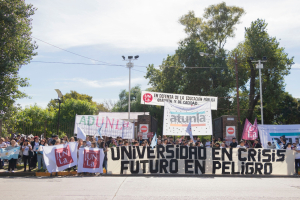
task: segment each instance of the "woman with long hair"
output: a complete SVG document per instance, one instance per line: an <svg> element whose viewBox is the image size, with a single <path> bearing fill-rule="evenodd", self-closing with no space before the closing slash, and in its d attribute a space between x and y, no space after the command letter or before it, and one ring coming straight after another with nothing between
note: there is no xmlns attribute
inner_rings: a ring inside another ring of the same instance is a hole
<svg viewBox="0 0 300 200"><path fill-rule="evenodd" d="M26 172L26 166L28 162L29 170L30 171L31 171L30 166L30 160L31 160L29 155L29 151L33 150L32 149L32 146L30 145L28 140L26 139L23 143L22 147L23 155L24 168L24 172Z"/></svg>
<svg viewBox="0 0 300 200"><path fill-rule="evenodd" d="M14 173L15 168L17 159L11 158L9 161L8 171L6 172L10 172L10 171ZM6 150L10 150L17 147L17 144L15 140L11 140L10 142L10 146L7 147Z"/></svg>
<svg viewBox="0 0 300 200"><path fill-rule="evenodd" d="M43 170L46 170L46 167L43 156L43 148L44 146L48 146L46 142L45 143L45 139L42 139L40 143L40 145L37 151L37 155L38 167L38 171L40 171L43 164Z"/></svg>

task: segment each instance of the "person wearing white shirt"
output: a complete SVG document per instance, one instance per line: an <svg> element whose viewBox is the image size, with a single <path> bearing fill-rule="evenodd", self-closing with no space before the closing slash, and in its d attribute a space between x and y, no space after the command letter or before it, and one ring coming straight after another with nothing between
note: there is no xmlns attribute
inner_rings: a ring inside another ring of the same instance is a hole
<svg viewBox="0 0 300 200"><path fill-rule="evenodd" d="M87 147L91 147L91 142L89 136L86 136L86 145Z"/></svg>
<svg viewBox="0 0 300 200"><path fill-rule="evenodd" d="M246 148L245 144L243 140L241 140L240 143L240 145L237 145L237 148L245 148L246 150Z"/></svg>
<svg viewBox="0 0 300 200"><path fill-rule="evenodd" d="M32 149L32 147L29 143L27 139L26 139L23 144L22 148L23 154L24 168L24 172L26 172L26 166L28 162L29 167L29 171L31 171L30 164L30 160L31 160L29 156L29 151L33 150Z"/></svg>
<svg viewBox="0 0 300 200"><path fill-rule="evenodd" d="M209 140L208 138L205 144L205 147L208 148L210 148L211 142Z"/></svg>

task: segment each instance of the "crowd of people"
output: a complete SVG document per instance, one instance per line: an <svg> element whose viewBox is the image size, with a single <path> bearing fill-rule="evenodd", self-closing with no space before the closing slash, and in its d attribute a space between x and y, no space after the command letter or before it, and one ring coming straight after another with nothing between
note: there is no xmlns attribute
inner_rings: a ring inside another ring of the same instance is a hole
<svg viewBox="0 0 300 200"><path fill-rule="evenodd" d="M20 153L18 159L10 159L8 162L8 172L14 172L17 164L23 162L24 168L24 172L26 172L28 164L28 172L37 167L38 167L38 171L44 170L45 172L46 168L43 156L43 147L64 144L71 142L78 142L78 149L86 147L97 148L102 148L104 152L105 156L103 163L103 167L107 170L107 153L111 147L128 146L147 146L151 145L151 138L145 139L140 138L137 140L132 139L130 140L122 139L121 137L113 138L109 137L104 139L99 137L87 136L85 140L74 137L69 138L66 136L59 138L58 135L54 135L50 138L40 138L37 136L31 136L15 135L11 138L6 137L4 138L0 138L0 148L5 148L8 150L20 146ZM157 141L157 145L173 145L194 146L210 148L263 148L258 138L253 141L242 140L238 143L234 137L230 143L220 137L216 140L213 136L211 140L207 139L203 141L199 138L190 138L188 139L184 136L177 138L170 136L169 137L165 136L158 136ZM283 135L278 143L281 149L291 150L295 150L296 152L295 168L297 172L300 167L300 152L299 139L296 139L296 143L287 143L285 137ZM267 149L276 149L276 145L272 142L268 142ZM0 159L0 169L2 169L5 161ZM77 170L74 166L72 170ZM70 171L71 167L67 170Z"/></svg>

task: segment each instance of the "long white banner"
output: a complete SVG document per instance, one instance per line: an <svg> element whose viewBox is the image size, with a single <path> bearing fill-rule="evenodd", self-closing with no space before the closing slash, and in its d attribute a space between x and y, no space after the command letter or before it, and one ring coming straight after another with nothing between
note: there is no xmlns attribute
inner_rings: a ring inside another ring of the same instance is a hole
<svg viewBox="0 0 300 200"><path fill-rule="evenodd" d="M77 127L79 127L83 130L86 135L92 135L94 136L99 135L99 130L101 127L101 135L115 138L117 137L121 137L124 139L134 139L134 123L132 123L122 120L114 118L110 118L106 116L92 115L76 115L75 122L74 133L78 134L77 133Z"/></svg>
<svg viewBox="0 0 300 200"><path fill-rule="evenodd" d="M164 111L163 135L189 135L186 132L186 128L191 120L192 132L193 135L212 135L212 124L211 115L210 102L198 106L188 107L183 107L178 105L165 102Z"/></svg>
<svg viewBox="0 0 300 200"><path fill-rule="evenodd" d="M258 125L259 134L261 142L264 148L267 148L267 143L270 142L272 143L273 139L277 140L279 144L280 141L280 137L282 136L285 136L286 142L289 143L295 143L296 141L296 139L298 139L298 143L299 145L300 131L300 124L296 124L294 125Z"/></svg>
<svg viewBox="0 0 300 200"><path fill-rule="evenodd" d="M160 145L153 149L150 147L136 147L132 146L126 147L117 147L111 148L108 152L108 174L191 174L213 174L236 175L249 175L253 174L268 175L294 175L295 171L294 163L295 159L295 151L291 150L254 149L222 148L213 148L193 147L169 145L166 146Z"/></svg>
<svg viewBox="0 0 300 200"><path fill-rule="evenodd" d="M172 103L173 104L177 104L181 106L195 106L205 104L203 103L211 102L211 109L213 110L217 110L218 99L217 97L207 96L186 95L182 94L176 94L168 93L154 92L142 91L141 98L141 104L151 105L155 105L164 106L164 102Z"/></svg>

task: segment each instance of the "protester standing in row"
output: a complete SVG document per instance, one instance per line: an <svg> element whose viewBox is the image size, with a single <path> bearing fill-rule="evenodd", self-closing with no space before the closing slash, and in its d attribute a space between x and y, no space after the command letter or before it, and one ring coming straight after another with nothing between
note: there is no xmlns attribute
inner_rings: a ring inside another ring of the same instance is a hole
<svg viewBox="0 0 300 200"><path fill-rule="evenodd" d="M30 157L29 152L32 151L32 147L29 143L27 139L26 139L23 144L22 148L23 154L24 170L25 173L26 171L26 166L28 162L29 170L30 171L31 171L30 164L30 159L31 161Z"/></svg>
<svg viewBox="0 0 300 200"><path fill-rule="evenodd" d="M14 173L15 168L17 159L11 158L9 161L8 171L6 172L10 172L10 171ZM15 140L11 140L10 142L10 146L7 147L6 150L13 150L11 149L17 148L17 144Z"/></svg>
<svg viewBox="0 0 300 200"><path fill-rule="evenodd" d="M37 155L38 167L38 171L42 170L41 169L42 164L43 166L44 171L46 168L46 167L43 156L43 148L44 146L48 146L44 139L42 139L40 143L39 147L37 151Z"/></svg>
<svg viewBox="0 0 300 200"><path fill-rule="evenodd" d="M4 141L6 140L4 138L0 138L0 148L6 148L7 146L7 145ZM3 160L2 161L0 157L0 169L3 169L4 165L4 161Z"/></svg>

